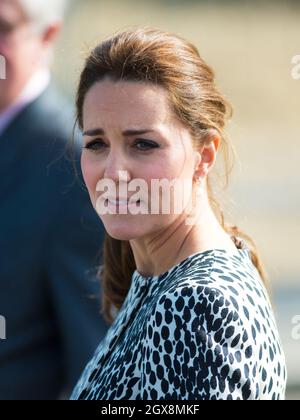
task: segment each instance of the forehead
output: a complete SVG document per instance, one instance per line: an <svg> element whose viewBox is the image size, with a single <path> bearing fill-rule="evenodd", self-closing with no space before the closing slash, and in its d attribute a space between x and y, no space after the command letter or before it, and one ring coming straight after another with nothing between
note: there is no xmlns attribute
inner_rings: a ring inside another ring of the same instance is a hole
<svg viewBox="0 0 300 420"><path fill-rule="evenodd" d="M135 125L144 124L160 124L167 123L172 117L170 106L168 102L167 92L162 87L145 83L126 81L112 81L107 79L94 84L85 97L83 109L83 120L84 126L90 125L96 123L95 119L101 124L118 122L121 126L122 123Z"/></svg>
<svg viewBox="0 0 300 420"><path fill-rule="evenodd" d="M14 22L25 19L25 15L18 0L0 0L0 20L10 22Z"/></svg>

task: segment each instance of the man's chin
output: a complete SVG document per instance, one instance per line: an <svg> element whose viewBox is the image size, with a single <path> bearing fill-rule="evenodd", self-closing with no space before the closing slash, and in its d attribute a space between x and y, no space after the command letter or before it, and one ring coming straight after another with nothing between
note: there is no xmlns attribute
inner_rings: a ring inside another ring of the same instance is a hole
<svg viewBox="0 0 300 420"><path fill-rule="evenodd" d="M0 82L0 113L6 110L10 105L14 103L16 95L14 95L11 93L11 89L8 90L8 79L5 80L1 79Z"/></svg>
<svg viewBox="0 0 300 420"><path fill-rule="evenodd" d="M1 112L6 108L8 103L9 103L8 99L7 90L7 80L3 79L0 78L0 112Z"/></svg>

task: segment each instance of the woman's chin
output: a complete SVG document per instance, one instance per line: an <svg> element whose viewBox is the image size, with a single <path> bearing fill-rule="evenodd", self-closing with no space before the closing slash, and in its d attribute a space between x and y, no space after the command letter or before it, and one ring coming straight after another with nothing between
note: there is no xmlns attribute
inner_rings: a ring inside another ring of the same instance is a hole
<svg viewBox="0 0 300 420"><path fill-rule="evenodd" d="M131 229L130 228L129 226L113 226L109 224L105 225L105 222L104 225L105 229L109 236L115 239L120 240L128 241L138 237L143 236L144 233L140 232L136 227Z"/></svg>

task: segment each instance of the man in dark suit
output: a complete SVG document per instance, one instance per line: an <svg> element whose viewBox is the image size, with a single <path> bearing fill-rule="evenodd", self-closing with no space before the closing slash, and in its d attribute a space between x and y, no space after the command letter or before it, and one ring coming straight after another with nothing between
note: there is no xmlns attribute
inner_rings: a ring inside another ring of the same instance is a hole
<svg viewBox="0 0 300 420"><path fill-rule="evenodd" d="M5 57L6 79L0 81L0 314L3 326L5 319L5 336L0 337L0 399L54 399L68 395L84 367L108 328L100 314L100 289L95 274L99 262L104 230L102 225L91 204L80 175L81 182L76 177L71 160L66 157L66 144L72 133L72 111L60 96L50 80L49 67L52 47L61 26L63 1L25 0L0 0L0 56ZM75 164L80 174L80 154L78 142L74 142Z"/></svg>

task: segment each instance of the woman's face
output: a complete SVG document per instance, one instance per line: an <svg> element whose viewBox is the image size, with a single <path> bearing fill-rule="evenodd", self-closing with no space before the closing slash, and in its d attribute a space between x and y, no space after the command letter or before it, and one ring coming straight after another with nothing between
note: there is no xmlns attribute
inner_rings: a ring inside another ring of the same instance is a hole
<svg viewBox="0 0 300 420"><path fill-rule="evenodd" d="M84 178L93 206L97 211L109 235L119 240L128 240L154 234L173 223L180 215L161 209L151 214L151 202L168 198L161 188L156 196L150 184L154 180L163 180L191 181L184 188L185 197L190 197L192 192L192 181L196 165L199 161L199 154L194 150L190 133L183 125L172 116L164 88L150 84L127 81L113 81L105 79L91 86L85 98L83 108L83 148L81 163ZM112 190L104 195L104 188L100 191L98 182L102 185L107 180L116 187L116 196L112 197ZM131 204L117 203L113 201L126 196L132 197ZM142 187L129 189L133 180L142 181ZM141 215L131 212L132 205L141 209ZM99 211L100 205L108 209L107 215ZM174 202L171 194L170 210ZM108 195L113 200L107 200ZM137 197L141 200L136 203Z"/></svg>

